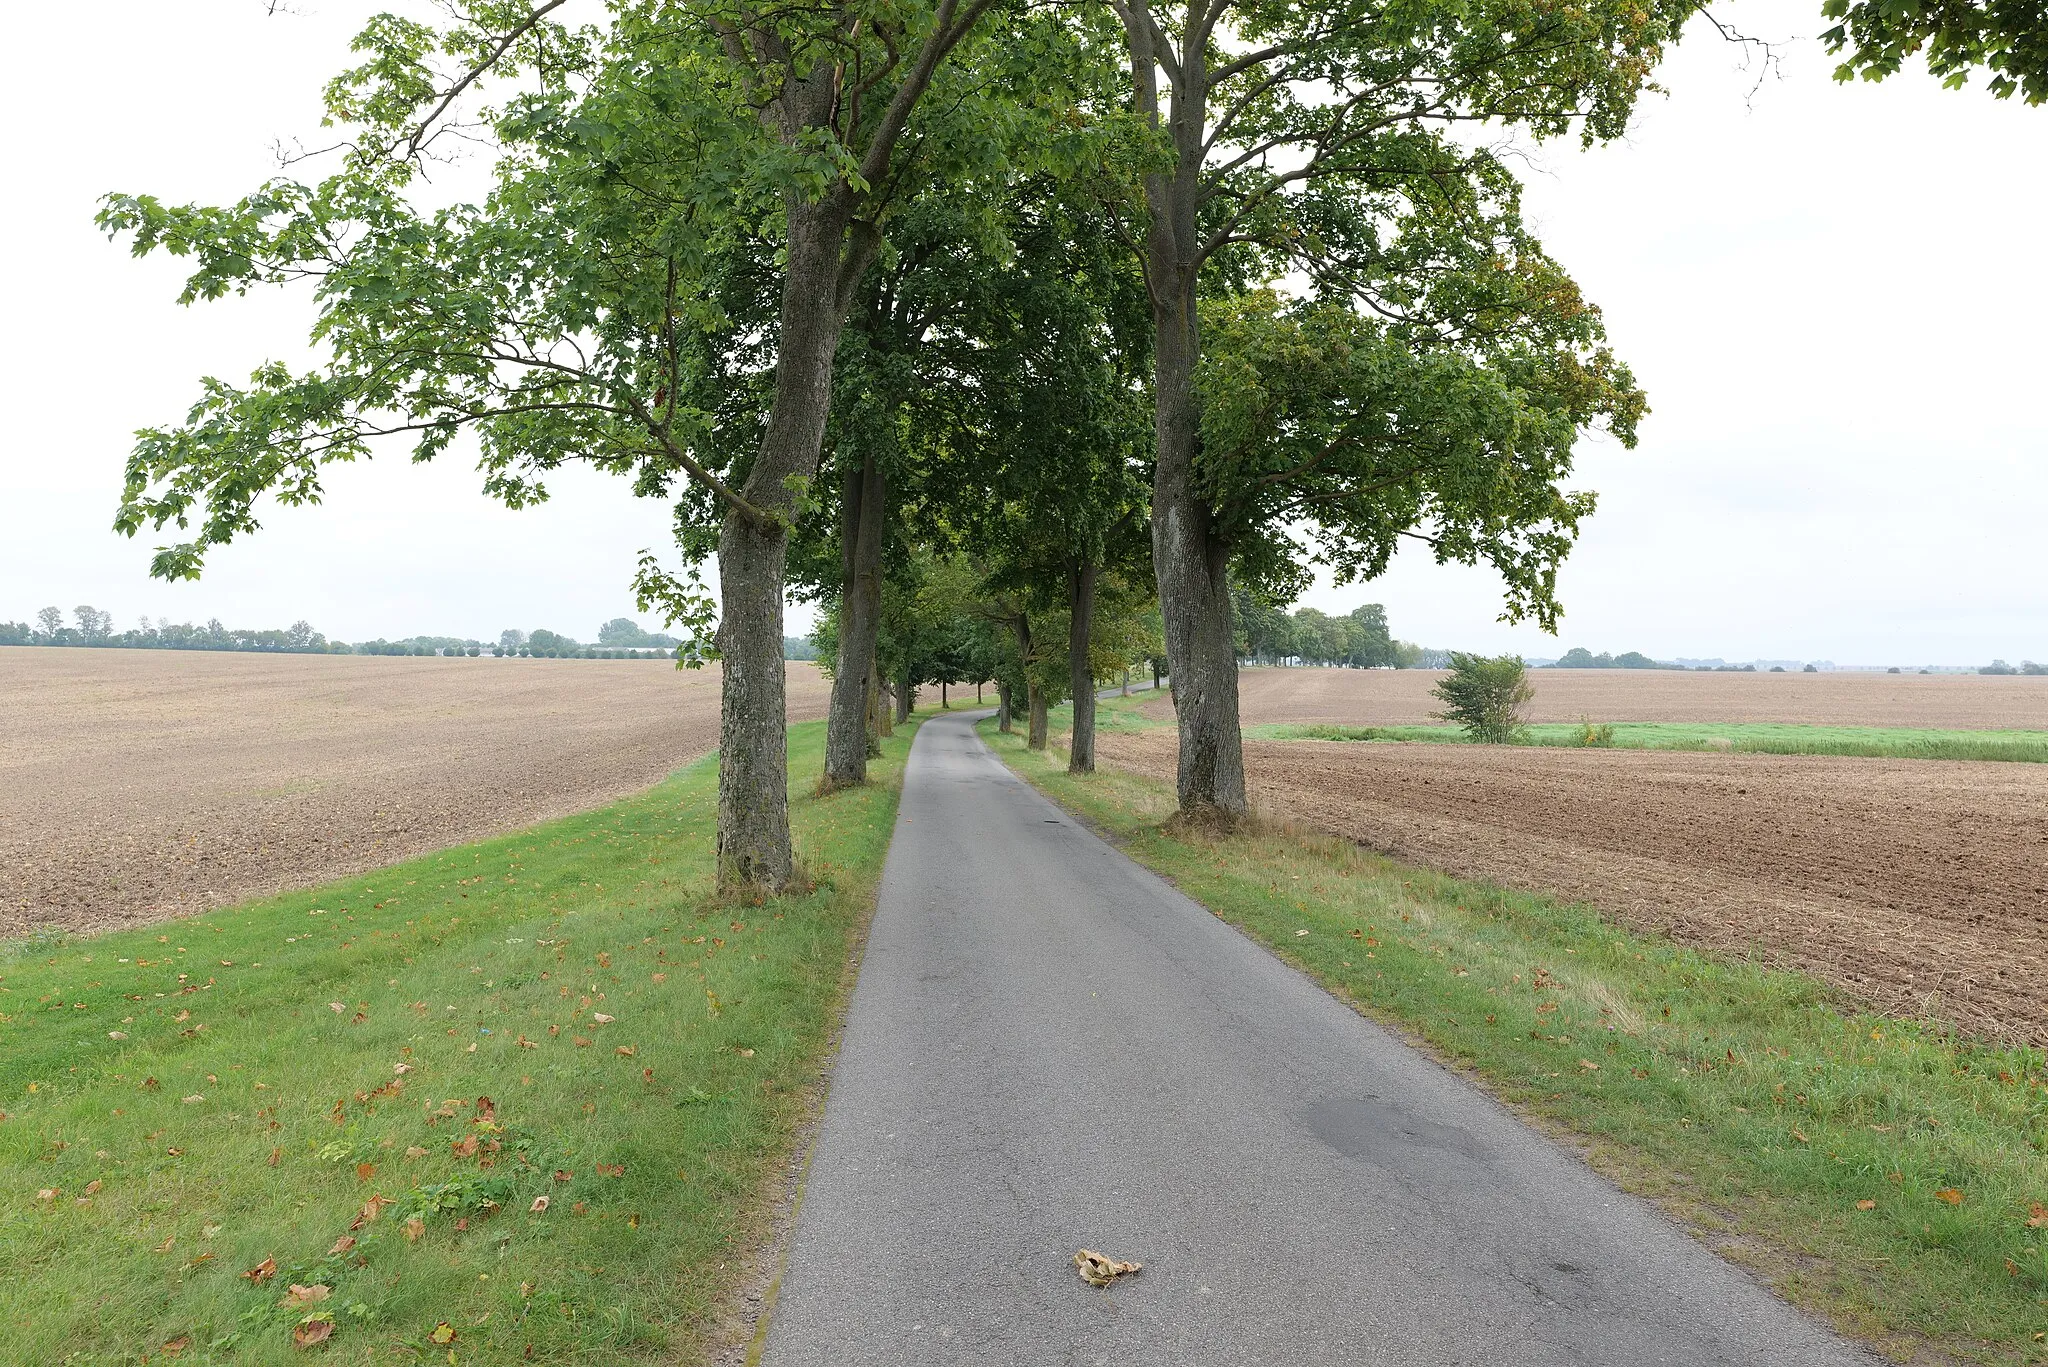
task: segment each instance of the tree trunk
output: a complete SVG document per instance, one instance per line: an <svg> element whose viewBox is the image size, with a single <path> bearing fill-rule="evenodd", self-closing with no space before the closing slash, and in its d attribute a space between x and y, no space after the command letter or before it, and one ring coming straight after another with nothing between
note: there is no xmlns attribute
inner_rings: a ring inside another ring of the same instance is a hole
<svg viewBox="0 0 2048 1367"><path fill-rule="evenodd" d="M1145 251L1155 333L1155 478L1152 505L1154 557L1179 734L1178 798L1182 814L1234 823L1246 810L1235 660L1227 582L1228 544L1218 535L1198 481L1200 410L1194 379L1201 348L1195 290L1203 256L1202 206L1209 88L1205 49L1194 27L1181 37L1174 67L1171 108L1162 122L1157 82L1162 35L1142 6L1124 10L1138 111L1170 134L1176 153L1172 163L1144 175L1148 212Z"/></svg>
<svg viewBox="0 0 2048 1367"><path fill-rule="evenodd" d="M941 706L942 710L949 710L949 706L947 690L948 686L946 680L941 680Z"/></svg>
<svg viewBox="0 0 2048 1367"><path fill-rule="evenodd" d="M913 710L914 704L914 685L907 665L905 671L896 688L896 722L901 723L907 722Z"/></svg>
<svg viewBox="0 0 2048 1367"><path fill-rule="evenodd" d="M1028 749L1044 751L1048 743L1048 711L1044 691L1036 681L1027 676L1028 735L1027 739Z"/></svg>
<svg viewBox="0 0 2048 1367"><path fill-rule="evenodd" d="M1069 656L1073 719L1070 737L1069 773L1077 774L1093 773L1094 769L1095 715L1095 687L1089 650L1098 566L1075 563L1069 571L1069 605L1070 623Z"/></svg>
<svg viewBox="0 0 2048 1367"><path fill-rule="evenodd" d="M878 660L871 663L869 694L874 730L877 738L876 748L879 752L879 739L894 735L889 690L881 679Z"/></svg>
<svg viewBox="0 0 2048 1367"><path fill-rule="evenodd" d="M1151 664L1153 680L1152 688L1156 691L1161 687L1161 674L1156 661Z"/></svg>
<svg viewBox="0 0 2048 1367"><path fill-rule="evenodd" d="M788 516L795 486L817 471L829 405L834 356L853 286L873 253L873 245L849 245L850 192L835 192L814 203L793 194L788 199L786 253L773 398L760 446L740 493L754 511L728 507L722 522L718 551L721 589L721 622L718 633L722 670L717 856L721 889L776 893L792 885L796 874L788 822L785 688L782 651Z"/></svg>
<svg viewBox="0 0 2048 1367"><path fill-rule="evenodd" d="M1120 697L1128 697L1130 693L1130 670L1127 666L1123 671L1120 692Z"/></svg>
<svg viewBox="0 0 2048 1367"><path fill-rule="evenodd" d="M1012 702L1012 691L1009 683L998 680L998 730L1006 735L1013 731Z"/></svg>
<svg viewBox="0 0 2048 1367"><path fill-rule="evenodd" d="M828 718L824 785L827 790L864 783L871 742L869 693L880 618L882 541L884 536L884 479L878 453L866 452L860 468L847 470L843 483L841 531L842 588L839 648Z"/></svg>

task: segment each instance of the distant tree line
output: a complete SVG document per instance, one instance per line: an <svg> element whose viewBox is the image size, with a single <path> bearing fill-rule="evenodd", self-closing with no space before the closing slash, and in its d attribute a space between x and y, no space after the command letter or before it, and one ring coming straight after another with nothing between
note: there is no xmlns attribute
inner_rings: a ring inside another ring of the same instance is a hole
<svg viewBox="0 0 2048 1367"><path fill-rule="evenodd" d="M1616 656L1603 651L1596 655L1582 647L1574 647L1548 667L1574 669L1616 668L1629 669L1683 669L1680 665L1659 662L1639 652L1629 651Z"/></svg>
<svg viewBox="0 0 2048 1367"><path fill-rule="evenodd" d="M2027 660L2023 660L2017 668L2000 659L1996 659L1990 665L1979 668L1977 672L1983 675L2022 675L2037 676L2048 675L2048 664Z"/></svg>
<svg viewBox="0 0 2048 1367"><path fill-rule="evenodd" d="M0 621L0 646L48 646L404 656L568 658L677 658L700 649L668 635L646 632L630 618L616 618L601 626L594 647L547 629L503 631L495 643L449 636L420 635L394 640L381 638L352 644L329 639L302 619L287 629L229 629L215 618L200 626L139 618L136 628L115 632L112 614L82 604L72 611L73 624L67 624L62 610L51 606L39 611L32 622ZM791 645L808 648L808 642L792 640Z"/></svg>
<svg viewBox="0 0 2048 1367"><path fill-rule="evenodd" d="M115 632L112 614L85 604L72 609L73 625L66 625L63 610L53 606L40 609L33 622L0 622L0 645L45 645L113 648L267 652L272 653L350 653L348 644L330 641L303 619L287 629L230 629L214 618L202 626L165 620L154 623L146 616L139 618L136 628Z"/></svg>
<svg viewBox="0 0 2048 1367"><path fill-rule="evenodd" d="M1449 652L1429 649L1392 638L1384 605L1364 604L1345 616L1332 616L1312 608L1299 608L1290 614L1243 586L1232 586L1233 610L1239 660L1260 664L1292 664L1363 668L1442 668L1448 663Z"/></svg>

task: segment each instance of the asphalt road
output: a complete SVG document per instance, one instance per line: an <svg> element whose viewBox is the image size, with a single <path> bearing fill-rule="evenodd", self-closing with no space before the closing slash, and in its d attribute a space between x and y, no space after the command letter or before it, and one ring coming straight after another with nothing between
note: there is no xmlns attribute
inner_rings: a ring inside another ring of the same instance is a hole
<svg viewBox="0 0 2048 1367"><path fill-rule="evenodd" d="M1398 1367L1698 1364L1871 1367L1873 1360L1798 1313L1459 1079L1407 1048L1097 839L1007 771L957 714L926 722L914 743L893 847L762 1361L770 1367L1075 1366L1381 1364ZM1081 1246L1144 1263L1144 1272L1099 1291L1079 1281L1069 1259Z"/></svg>

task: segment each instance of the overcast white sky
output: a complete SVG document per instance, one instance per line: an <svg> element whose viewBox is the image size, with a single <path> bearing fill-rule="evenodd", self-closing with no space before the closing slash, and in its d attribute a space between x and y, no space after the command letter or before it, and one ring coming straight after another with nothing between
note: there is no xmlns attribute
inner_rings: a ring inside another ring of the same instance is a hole
<svg viewBox="0 0 2048 1367"><path fill-rule="evenodd" d="M1693 33L1661 74L1671 94L1649 100L1629 141L1587 154L1549 146L1529 171L1530 201L1549 246L1606 311L1614 343L1649 391L1653 409L1637 451L1589 443L1580 468L1603 502L1562 579L1568 615L1557 638L1497 625L1498 588L1491 575L1404 556L1379 584L1319 590L1306 601L1332 611L1383 600L1398 635L1430 644L1554 655L1567 645L1688 656L1829 658L1846 664L2048 659L2048 384L2039 318L2048 315L2048 112L1948 90L1916 71L1879 86L1835 86L1816 44L1818 0L1750 0L1727 10L1746 30L1789 41L1782 76L1764 83L1706 28ZM375 6L295 0L296 13L268 17L263 0L119 1L90 8L32 5L14 15L0 69L0 117L19 134L8 150L9 212L0 216L0 258L10 265L0 368L0 620L90 602L130 626L138 614L271 627L302 617L341 639L546 627L589 638L603 619L633 610L626 587L641 547L667 547L667 513L601 476L564 475L549 506L514 515L486 501L461 461L415 468L400 456L334 472L324 507L269 512L263 532L214 556L201 583L163 586L146 578L151 536L128 542L108 530L131 430L181 415L204 373L240 378L265 357L298 360L307 317L304 297L279 295L178 309L175 261L134 262L91 227L96 196L116 189L219 202L271 175L275 140L317 137L317 87L347 60L346 39Z"/></svg>

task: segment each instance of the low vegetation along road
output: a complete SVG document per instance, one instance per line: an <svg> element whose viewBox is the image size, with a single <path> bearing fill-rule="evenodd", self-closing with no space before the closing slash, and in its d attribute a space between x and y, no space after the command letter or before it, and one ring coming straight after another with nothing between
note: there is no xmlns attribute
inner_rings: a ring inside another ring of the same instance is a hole
<svg viewBox="0 0 2048 1367"><path fill-rule="evenodd" d="M936 1364L1515 1363L1526 1364L1864 1364L1873 1360L1813 1324L1460 1079L1417 1054L1103 843L1005 769L959 716L926 722L912 751L896 834L763 1361L774 1367ZM1069 1260L1083 1246L1144 1267L1102 1291L1083 1284Z"/></svg>

